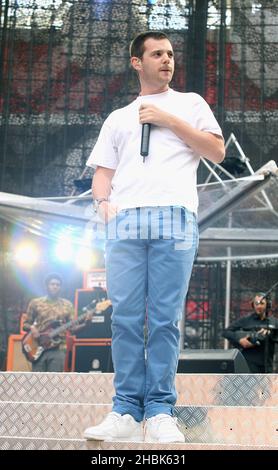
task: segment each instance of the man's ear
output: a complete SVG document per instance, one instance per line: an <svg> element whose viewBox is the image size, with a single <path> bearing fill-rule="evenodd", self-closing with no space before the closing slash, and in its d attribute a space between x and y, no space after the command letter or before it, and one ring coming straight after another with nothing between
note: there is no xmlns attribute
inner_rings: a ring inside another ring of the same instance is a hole
<svg viewBox="0 0 278 470"><path fill-rule="evenodd" d="M137 57L133 56L135 57L131 57L130 62L132 67L137 71L141 70L141 59Z"/></svg>

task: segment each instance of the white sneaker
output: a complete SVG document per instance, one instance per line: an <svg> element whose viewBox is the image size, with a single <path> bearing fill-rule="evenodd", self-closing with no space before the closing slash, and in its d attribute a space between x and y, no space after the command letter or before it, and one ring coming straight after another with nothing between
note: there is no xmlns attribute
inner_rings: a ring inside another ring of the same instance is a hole
<svg viewBox="0 0 278 470"><path fill-rule="evenodd" d="M143 434L142 423L136 422L131 415L127 414L121 415L115 412L110 412L100 424L92 427L87 428L84 432L84 437L89 440L121 441L138 442L143 442Z"/></svg>
<svg viewBox="0 0 278 470"><path fill-rule="evenodd" d="M165 414L159 414L155 416L146 420L145 429L145 442L160 443L170 443L172 442L181 443L185 442L185 438L183 434L179 430L177 424L177 419L169 415Z"/></svg>

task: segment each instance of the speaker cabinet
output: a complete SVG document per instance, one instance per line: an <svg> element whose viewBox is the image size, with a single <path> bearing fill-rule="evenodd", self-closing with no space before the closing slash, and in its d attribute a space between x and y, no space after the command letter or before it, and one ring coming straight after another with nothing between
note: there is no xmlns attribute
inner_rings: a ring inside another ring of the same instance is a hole
<svg viewBox="0 0 278 470"><path fill-rule="evenodd" d="M111 327L111 320L112 308L110 305L107 309L101 312L94 314L91 321L86 323L86 326L76 333L76 337L81 338L111 338L112 334ZM84 311L83 309L93 301L100 302L107 299L107 293L105 289L100 287L95 287L92 289L77 289L76 292L75 303L77 315L81 315Z"/></svg>
<svg viewBox="0 0 278 470"><path fill-rule="evenodd" d="M14 334L9 336L8 345L7 360L6 371L31 371L32 367L31 362L28 361L22 351L22 341L23 335Z"/></svg>
<svg viewBox="0 0 278 470"><path fill-rule="evenodd" d="M182 373L226 373L250 373L247 363L240 351L236 349L223 350L205 349L185 349L180 354L177 373Z"/></svg>
<svg viewBox="0 0 278 470"><path fill-rule="evenodd" d="M71 359L71 371L82 372L113 372L112 358L111 353L111 340L107 340L97 341L86 339L78 339L72 344Z"/></svg>

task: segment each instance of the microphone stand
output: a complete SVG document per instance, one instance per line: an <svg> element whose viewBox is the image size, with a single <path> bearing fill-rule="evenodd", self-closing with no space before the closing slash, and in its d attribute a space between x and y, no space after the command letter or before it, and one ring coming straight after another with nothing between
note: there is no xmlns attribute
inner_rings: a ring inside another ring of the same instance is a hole
<svg viewBox="0 0 278 470"><path fill-rule="evenodd" d="M261 301L265 299L266 297L267 299L267 297L274 288L278 285L278 280L265 294L261 299Z"/></svg>

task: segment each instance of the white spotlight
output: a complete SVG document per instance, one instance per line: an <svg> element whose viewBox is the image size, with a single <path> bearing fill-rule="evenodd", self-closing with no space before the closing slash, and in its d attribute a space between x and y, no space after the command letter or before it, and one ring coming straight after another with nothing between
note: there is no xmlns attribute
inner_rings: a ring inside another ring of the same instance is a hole
<svg viewBox="0 0 278 470"><path fill-rule="evenodd" d="M66 262L72 260L73 258L73 253L74 253L72 241L68 239L61 239L56 245L54 249L54 252L56 259L62 262Z"/></svg>
<svg viewBox="0 0 278 470"><path fill-rule="evenodd" d="M19 264L24 267L31 267L33 266L38 262L39 258L39 250L37 246L33 243L31 242L22 242L15 248L14 257L15 261Z"/></svg>
<svg viewBox="0 0 278 470"><path fill-rule="evenodd" d="M95 259L94 261L94 256L91 248L82 246L78 251L76 257L76 263L77 267L83 271L89 271L93 266Z"/></svg>

